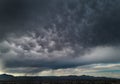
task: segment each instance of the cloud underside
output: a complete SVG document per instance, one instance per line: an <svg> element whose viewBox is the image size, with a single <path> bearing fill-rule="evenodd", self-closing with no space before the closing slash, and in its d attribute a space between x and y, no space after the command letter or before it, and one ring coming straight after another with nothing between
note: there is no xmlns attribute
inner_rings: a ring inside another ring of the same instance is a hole
<svg viewBox="0 0 120 84"><path fill-rule="evenodd" d="M120 60L120 47L118 46L105 46L87 47L87 48L81 45L77 44L72 44L69 42L63 42L59 41L59 37L55 34L46 31L45 34L46 32L45 36L41 37L41 36L36 37L34 32L29 32L29 34L18 37L12 34L13 35L9 35L9 37L5 40L0 43L0 50L1 50L0 54L2 61L4 71L7 68L8 71L14 68L15 72L20 72L20 71L21 70L21 72L31 73L37 73L44 70L47 70L54 69L52 70L59 69L71 68L79 66L92 64L99 63L118 63ZM30 71L27 69L26 68L26 67L31 68ZM56 36L56 40L55 38Z"/></svg>
<svg viewBox="0 0 120 84"><path fill-rule="evenodd" d="M22 68L16 68L6 69L6 72L10 74L14 74L16 76L24 76L22 75L31 76L63 76L74 75L78 76L83 75L90 75L95 76L99 77L97 76L103 77L103 76L107 77L120 78L120 70L119 72L120 68L120 64L118 63L101 63L97 64L90 64L88 65L80 66L73 68L57 69L52 70L54 69L44 70L37 73L31 73L33 70L36 71L41 69L37 68L26 67ZM16 71L17 69L17 73Z"/></svg>
<svg viewBox="0 0 120 84"><path fill-rule="evenodd" d="M114 0L90 0L92 1L86 0L71 0L67 1L63 0L28 0L24 1L24 0L19 1L13 0L12 1L6 0L1 0L0 3L0 19L1 17L0 24L0 61L1 71L11 73L23 73L32 74L39 73L43 74L47 73L50 74L54 72L56 73L60 71L62 75L64 71L69 72L76 69L80 70L81 66L87 66L86 70L90 68L88 66L92 65L91 68L96 64L107 63L119 63L120 61L120 28L119 30L120 24L120 11L119 13L120 5L120 1L118 0L112 1ZM71 73L80 73L78 71ZM111 67L109 70L112 70ZM92 68L95 70L97 69ZM120 66L115 66L118 67ZM116 71L117 73L117 68ZM103 71L98 71L101 72Z"/></svg>

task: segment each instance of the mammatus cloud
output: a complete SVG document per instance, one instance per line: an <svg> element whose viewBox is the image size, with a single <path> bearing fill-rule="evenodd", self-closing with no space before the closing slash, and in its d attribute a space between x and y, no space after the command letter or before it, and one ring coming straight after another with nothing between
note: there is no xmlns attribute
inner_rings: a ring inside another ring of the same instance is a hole
<svg viewBox="0 0 120 84"><path fill-rule="evenodd" d="M6 0L4 1L2 0L0 8L0 38L1 36L0 43L0 53L1 71L12 73L21 73L32 74L39 73L43 74L44 72L49 74L53 73L52 71L62 70L63 71L67 69L71 69L80 66L101 63L120 63L120 52L119 54L120 46L120 28L119 30L120 24L120 14L119 10L120 6L120 1L118 0L113 1L113 0L75 0L48 0L28 0L24 1L24 0L19 1L14 0L10 1Z"/></svg>
<svg viewBox="0 0 120 84"><path fill-rule="evenodd" d="M36 38L36 34L33 32L29 34L24 34L23 36L19 36L19 38L13 35L12 35L2 42L0 44L1 51L0 53L4 68L2 69L7 69L7 71L12 72L16 72L20 73L24 72L29 73L39 73L40 71L53 69L54 70L59 69L63 69L75 67L83 65L93 64L98 63L119 63L120 57L119 58L120 51L119 53L120 47L106 46L100 46L91 48L91 47L84 49L82 46L78 45L77 46L67 42L59 42L59 40L57 34L54 34L50 32L52 31L47 31L44 33L46 33L44 37L38 36ZM30 68L32 69L29 69Z"/></svg>

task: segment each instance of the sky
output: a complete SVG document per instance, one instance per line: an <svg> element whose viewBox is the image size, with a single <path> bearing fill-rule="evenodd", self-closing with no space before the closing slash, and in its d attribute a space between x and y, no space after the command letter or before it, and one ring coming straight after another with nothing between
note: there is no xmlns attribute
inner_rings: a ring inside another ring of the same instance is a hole
<svg viewBox="0 0 120 84"><path fill-rule="evenodd" d="M79 75L85 75L100 76L120 78L120 0L0 0L0 74L5 73L12 74L16 76L22 76L26 75L37 76L56 76Z"/></svg>

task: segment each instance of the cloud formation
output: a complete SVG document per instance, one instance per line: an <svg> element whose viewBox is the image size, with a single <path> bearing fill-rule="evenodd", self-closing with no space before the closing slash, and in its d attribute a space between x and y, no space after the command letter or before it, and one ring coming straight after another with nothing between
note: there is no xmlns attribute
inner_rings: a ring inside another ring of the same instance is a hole
<svg viewBox="0 0 120 84"><path fill-rule="evenodd" d="M97 63L115 63L119 62L120 58L119 56L120 52L119 53L120 47L106 46L100 46L93 48L91 48L83 49L83 47L79 45L74 45L74 47L71 43L59 42L59 39L57 35L47 31L44 33L46 33L44 37L36 37L34 33L27 35L20 36L19 38L13 35L12 35L4 41L0 43L1 52L0 53L4 68L7 68L11 70L11 68L14 68L14 71L17 72L22 72L26 70L26 73L37 73L44 70L53 69L53 70L58 69L70 68L79 66L84 65L92 64ZM29 72L28 68L32 68L31 69Z"/></svg>
<svg viewBox="0 0 120 84"><path fill-rule="evenodd" d="M5 0L1 0L0 3L2 4L0 7L0 38L1 36L0 43L0 57L2 64L1 66L5 72L10 72L23 73L21 72L30 73L38 73L43 71L53 69L53 70L71 68L84 65L100 63L116 63L120 62L120 52L119 54L120 46L120 28L119 30L120 24L120 14L119 10L120 6L120 1L118 0L113 1L113 0L76 0L39 0L11 0L13 1Z"/></svg>

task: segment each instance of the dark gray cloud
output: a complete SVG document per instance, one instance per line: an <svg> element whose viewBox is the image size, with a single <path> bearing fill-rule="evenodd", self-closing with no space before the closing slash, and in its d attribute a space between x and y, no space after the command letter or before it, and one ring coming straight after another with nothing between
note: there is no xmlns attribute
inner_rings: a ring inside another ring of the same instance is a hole
<svg viewBox="0 0 120 84"><path fill-rule="evenodd" d="M1 32L0 36L2 36L2 37L8 33L11 32L21 31L21 32L25 30L30 30L31 28L32 26L33 28L32 24L37 23L39 24L37 20L37 17L41 17L40 18L44 16L42 15L46 15L45 12L46 14L48 9L49 11L49 7L50 1L48 0L34 0L36 1L32 0L10 0L12 1L6 0L1 0L0 3L1 7L0 5L0 34Z"/></svg>
<svg viewBox="0 0 120 84"><path fill-rule="evenodd" d="M23 72L27 69L25 67L33 68L30 72L38 72L45 69L50 69L69 68L87 64L97 63L118 62L120 61L119 53L120 31L119 26L120 28L120 1L118 0L113 1L113 0L76 0L21 0L1 0L0 3L1 4L0 9L0 34L1 38L0 45L0 58L2 59L3 65L7 69L12 72L12 70L17 72L19 68L23 68ZM115 56L116 58L112 57Z"/></svg>

